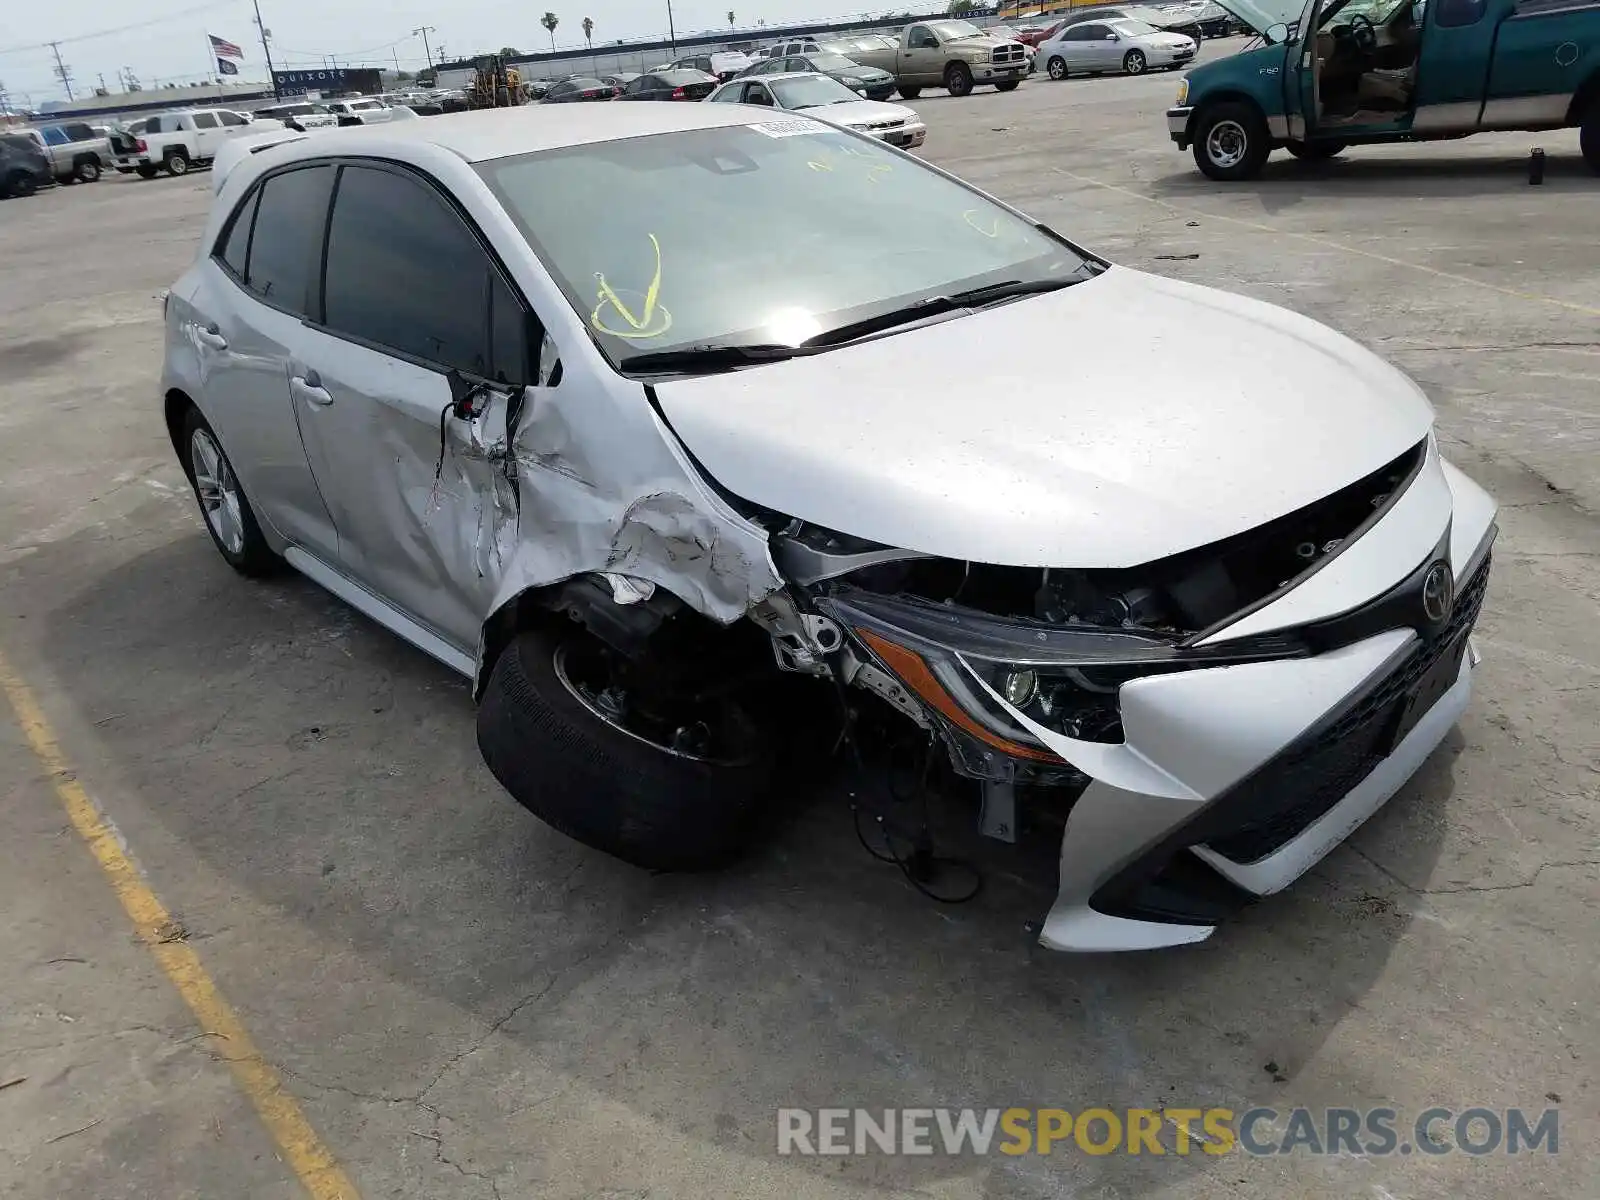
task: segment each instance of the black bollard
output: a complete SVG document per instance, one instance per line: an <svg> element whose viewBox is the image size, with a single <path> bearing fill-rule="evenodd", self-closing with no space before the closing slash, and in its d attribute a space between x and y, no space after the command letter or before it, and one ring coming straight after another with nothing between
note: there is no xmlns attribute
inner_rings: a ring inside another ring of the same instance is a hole
<svg viewBox="0 0 1600 1200"><path fill-rule="evenodd" d="M1542 185L1544 180L1545 164L1545 151L1541 148L1536 146L1531 152L1529 164L1529 185Z"/></svg>

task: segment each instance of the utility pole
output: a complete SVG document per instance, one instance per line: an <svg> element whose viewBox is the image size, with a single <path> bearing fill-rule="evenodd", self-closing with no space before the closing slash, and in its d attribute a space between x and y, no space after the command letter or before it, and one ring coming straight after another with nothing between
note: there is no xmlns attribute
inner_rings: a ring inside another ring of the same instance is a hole
<svg viewBox="0 0 1600 1200"><path fill-rule="evenodd" d="M669 43L671 47L672 56L676 59L676 53L675 32L671 0L667 0L667 13L669 20Z"/></svg>
<svg viewBox="0 0 1600 1200"><path fill-rule="evenodd" d="M48 43L52 50L56 61L55 73L60 79L65 89L69 102L74 100L71 82L70 68L63 63L59 52L59 43L55 42Z"/></svg>
<svg viewBox="0 0 1600 1200"><path fill-rule="evenodd" d="M8 96L5 88L3 82L0 82L0 119L9 119L11 112Z"/></svg>
<svg viewBox="0 0 1600 1200"><path fill-rule="evenodd" d="M259 0L252 0L255 14L255 20L258 30L270 79L272 83L275 98L281 98L281 93L273 66L270 50L271 31L264 26L259 7Z"/></svg>
<svg viewBox="0 0 1600 1200"><path fill-rule="evenodd" d="M414 36L421 36L424 42L425 54L429 68L433 68L433 61L427 35L431 32L437 32L436 27L423 26L415 29L412 32Z"/></svg>

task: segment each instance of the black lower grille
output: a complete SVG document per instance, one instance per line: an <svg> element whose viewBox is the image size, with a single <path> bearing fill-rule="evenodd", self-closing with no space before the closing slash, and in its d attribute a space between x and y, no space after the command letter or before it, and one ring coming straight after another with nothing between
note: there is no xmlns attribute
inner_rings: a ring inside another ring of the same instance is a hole
<svg viewBox="0 0 1600 1200"><path fill-rule="evenodd" d="M1249 814L1218 836L1208 837L1205 844L1227 858L1243 863L1255 862L1277 850L1330 810L1374 769L1388 751L1387 743L1413 686L1446 656L1458 657L1481 609L1491 564L1488 555L1463 587L1448 623L1437 635L1423 642L1411 656L1367 691L1310 740L1294 746L1240 783L1225 799L1226 812Z"/></svg>

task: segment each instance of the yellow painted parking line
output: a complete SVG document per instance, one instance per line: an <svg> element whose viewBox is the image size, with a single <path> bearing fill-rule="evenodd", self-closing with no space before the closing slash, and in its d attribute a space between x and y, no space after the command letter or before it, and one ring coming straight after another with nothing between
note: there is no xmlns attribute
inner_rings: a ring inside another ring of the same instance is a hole
<svg viewBox="0 0 1600 1200"><path fill-rule="evenodd" d="M1246 219L1193 208L1186 208L1123 186L1088 177L1058 166L1051 166L1054 172L1077 182L1135 198L1165 209L1178 216L1199 217L1226 222L1256 231L1295 239L1325 248L1412 270L1439 278L1492 291L1519 299L1547 304L1592 316L1600 316L1600 309L1536 293L1528 292L1434 268L1346 244L1335 240Z"/></svg>
<svg viewBox="0 0 1600 1200"><path fill-rule="evenodd" d="M286 1091L276 1070L262 1055L242 1023L139 870L71 768L58 739L29 686L0 653L0 683L31 750L50 777L52 786L72 825L97 862L143 942L191 1010L204 1033L216 1037L239 1086L248 1095L281 1154L313 1200L359 1200L359 1194L312 1127L295 1099Z"/></svg>

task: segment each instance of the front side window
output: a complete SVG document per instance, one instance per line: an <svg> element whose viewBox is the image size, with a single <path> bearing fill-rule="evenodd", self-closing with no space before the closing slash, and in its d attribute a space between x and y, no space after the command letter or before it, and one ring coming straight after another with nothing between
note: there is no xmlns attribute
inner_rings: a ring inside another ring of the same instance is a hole
<svg viewBox="0 0 1600 1200"><path fill-rule="evenodd" d="M243 117L236 113L223 111L219 115L221 124L226 127L237 127L249 124Z"/></svg>
<svg viewBox="0 0 1600 1200"><path fill-rule="evenodd" d="M490 268L488 256L455 212L427 185L409 175L375 168L346 167L341 174L329 226L324 284L325 323L328 328L423 361L487 378L491 353L486 322Z"/></svg>
<svg viewBox="0 0 1600 1200"><path fill-rule="evenodd" d="M63 128L69 140L75 142L93 140L96 136L94 131L88 124L72 124Z"/></svg>
<svg viewBox="0 0 1600 1200"><path fill-rule="evenodd" d="M914 26L909 33L907 44L910 48L931 48L939 46L938 39L924 26Z"/></svg>
<svg viewBox="0 0 1600 1200"><path fill-rule="evenodd" d="M41 131L45 144L51 146L59 146L68 144L69 139L64 129L57 127L47 127Z"/></svg>
<svg viewBox="0 0 1600 1200"><path fill-rule="evenodd" d="M325 217L334 169L323 165L292 170L269 177L262 185L251 240L246 281L250 289L271 303L303 316L310 311L310 290L315 271L315 252Z"/></svg>
<svg viewBox="0 0 1600 1200"><path fill-rule="evenodd" d="M567 147L480 163L476 167L613 364L644 353L708 344L778 343L791 345L918 301L1000 282L1074 283L1090 274L1081 254L979 193L873 141L801 115L773 113L745 123Z"/></svg>
<svg viewBox="0 0 1600 1200"><path fill-rule="evenodd" d="M195 129L208 129L217 127L217 119L215 115L211 113L195 113L192 118Z"/></svg>

